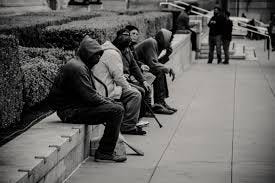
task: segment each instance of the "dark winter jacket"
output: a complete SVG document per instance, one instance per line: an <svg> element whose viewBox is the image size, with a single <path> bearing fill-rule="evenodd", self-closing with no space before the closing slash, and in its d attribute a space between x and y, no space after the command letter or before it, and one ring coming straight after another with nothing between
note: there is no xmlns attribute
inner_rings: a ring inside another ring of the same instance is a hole
<svg viewBox="0 0 275 183"><path fill-rule="evenodd" d="M161 29L156 35L155 38L149 38L139 43L135 46L135 50L136 54L138 60L140 60L144 62L144 64L148 65L153 72L159 70L161 70L168 74L169 70L164 64L160 63L158 58L162 50L166 49L170 47L170 43L172 36L172 32L165 29Z"/></svg>
<svg viewBox="0 0 275 183"><path fill-rule="evenodd" d="M224 40L231 41L232 39L232 30L233 24L231 20L230 19L226 20L225 18L224 22L222 35L222 39Z"/></svg>
<svg viewBox="0 0 275 183"><path fill-rule="evenodd" d="M128 48L123 51L121 51L122 55L123 66L123 70L124 74L126 74L130 76L134 76L137 81L141 83L143 83L145 80L142 74L141 70L136 61L130 49Z"/></svg>
<svg viewBox="0 0 275 183"><path fill-rule="evenodd" d="M223 26L225 19L222 15L214 15L210 20L208 24L209 29L210 27L209 34L211 36L223 35L222 34L223 30Z"/></svg>
<svg viewBox="0 0 275 183"><path fill-rule="evenodd" d="M54 110L61 111L66 109L75 108L86 106L97 106L109 103L104 97L98 94L95 88L91 74L90 69L92 67L96 64L95 61L90 59L96 52L102 51L101 47L96 40L91 39L90 37L86 36L82 41L79 48L77 53L78 57L71 60L62 67L55 81L52 89L49 95L49 99L50 105Z"/></svg>

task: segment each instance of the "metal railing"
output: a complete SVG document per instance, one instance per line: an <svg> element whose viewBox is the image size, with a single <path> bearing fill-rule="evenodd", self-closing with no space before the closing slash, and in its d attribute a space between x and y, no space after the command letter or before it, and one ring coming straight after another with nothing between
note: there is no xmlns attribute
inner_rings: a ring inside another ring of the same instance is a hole
<svg viewBox="0 0 275 183"><path fill-rule="evenodd" d="M259 32L257 27L240 21L236 21L237 23L237 25L233 25L233 28L238 29L246 30L263 36L266 37L265 41L268 40L269 47L268 52L268 60L270 60L271 41L271 37L267 34ZM200 8L196 6L192 5L192 9L191 12L197 15L202 15L200 16L206 17L210 19L211 17L210 13L212 12L207 10ZM165 2L161 2L160 5L160 6L164 5L168 5L182 10L185 10L185 8L181 6L177 5L178 4L182 4L188 6L191 4L187 3L186 3L182 1L167 2L169 1L167 0ZM264 42L264 52L266 48L266 42ZM205 13L201 13L197 11L202 11ZM242 25L244 26L239 26ZM206 13L208 14L205 14Z"/></svg>

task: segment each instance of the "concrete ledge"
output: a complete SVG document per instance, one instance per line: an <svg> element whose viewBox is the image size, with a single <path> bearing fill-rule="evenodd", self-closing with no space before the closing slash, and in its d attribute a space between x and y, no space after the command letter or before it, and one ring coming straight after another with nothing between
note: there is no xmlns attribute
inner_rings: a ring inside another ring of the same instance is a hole
<svg viewBox="0 0 275 183"><path fill-rule="evenodd" d="M0 149L0 159L1 165L0 178L1 182L40 182L38 181L47 182L55 182L58 180L63 179L88 155L85 151L84 145L85 141L86 128L85 125L71 124L62 123L59 119L56 114L53 114L31 128L10 142L4 145ZM53 173L56 176L48 176ZM54 172L54 168L59 170ZM46 181L49 179L55 181Z"/></svg>
<svg viewBox="0 0 275 183"><path fill-rule="evenodd" d="M54 113L29 129L29 130L14 139L0 148L0 183L37 183L35 182L44 183L63 182L70 174L89 154L92 147L90 147L90 139L92 140L101 137L104 130L104 125L89 126L81 124L74 124L62 123L58 116ZM179 34L181 35L176 35L172 43L173 52L170 56L170 60L167 64L175 70L176 74L182 74L186 68L188 68L192 62L192 57L190 39L190 34Z"/></svg>
<svg viewBox="0 0 275 183"><path fill-rule="evenodd" d="M175 34L172 43L173 53L169 56L170 60L165 64L167 65L173 69L177 75L179 75L183 73L185 69L187 69L190 65L192 62L192 52L191 47L190 34ZM164 54L164 52L160 54Z"/></svg>

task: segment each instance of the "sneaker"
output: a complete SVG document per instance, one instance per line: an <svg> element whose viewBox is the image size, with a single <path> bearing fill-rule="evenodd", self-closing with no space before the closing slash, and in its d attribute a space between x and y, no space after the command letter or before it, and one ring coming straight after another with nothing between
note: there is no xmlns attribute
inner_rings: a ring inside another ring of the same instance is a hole
<svg viewBox="0 0 275 183"><path fill-rule="evenodd" d="M123 155L117 155L114 153L112 154L108 153L104 153L97 151L95 152L94 161L99 162L123 162L127 160L127 157Z"/></svg>
<svg viewBox="0 0 275 183"><path fill-rule="evenodd" d="M122 134L135 135L145 135L146 134L146 130L145 132L141 127L138 127L132 130L126 131L121 131Z"/></svg>
<svg viewBox="0 0 275 183"><path fill-rule="evenodd" d="M224 62L222 63L226 65L230 63L226 61L224 61Z"/></svg>
<svg viewBox="0 0 275 183"><path fill-rule="evenodd" d="M169 106L164 100L161 104L162 105L166 108L172 111L177 112L177 109Z"/></svg>
<svg viewBox="0 0 275 183"><path fill-rule="evenodd" d="M152 111L153 109L154 113L159 114L166 114L170 115L174 113L174 111L168 109L163 106L164 105L158 104L157 103L152 106Z"/></svg>
<svg viewBox="0 0 275 183"><path fill-rule="evenodd" d="M145 121L141 120L135 125L138 127L145 127L149 125L149 121Z"/></svg>

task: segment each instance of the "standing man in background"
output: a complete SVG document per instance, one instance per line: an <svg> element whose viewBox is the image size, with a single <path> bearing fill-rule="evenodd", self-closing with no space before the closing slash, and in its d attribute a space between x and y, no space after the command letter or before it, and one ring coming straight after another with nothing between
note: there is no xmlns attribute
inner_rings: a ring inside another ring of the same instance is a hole
<svg viewBox="0 0 275 183"><path fill-rule="evenodd" d="M225 58L223 64L229 64L229 49L230 43L232 39L232 30L233 24L231 20L229 19L230 15L230 12L226 11L225 14L225 19L223 28L224 30L223 29L222 40L222 44L224 52Z"/></svg>
<svg viewBox="0 0 275 183"><path fill-rule="evenodd" d="M191 14L192 6L190 5L186 7L185 6L185 11L182 11L178 17L177 20L177 28L176 33L181 34L187 34L191 33L191 39L192 47L192 51L197 51L196 38L196 32L192 30L189 23L190 21L189 15Z"/></svg>
<svg viewBox="0 0 275 183"><path fill-rule="evenodd" d="M215 7L214 10L214 15L210 20L208 24L209 30L209 51L208 64L212 64L213 59L214 55L214 49L216 45L217 58L217 62L218 64L222 63L221 53L222 37L223 26L224 22L224 18L221 14L221 10L219 7Z"/></svg>

